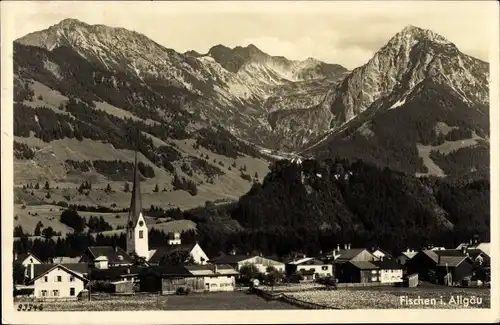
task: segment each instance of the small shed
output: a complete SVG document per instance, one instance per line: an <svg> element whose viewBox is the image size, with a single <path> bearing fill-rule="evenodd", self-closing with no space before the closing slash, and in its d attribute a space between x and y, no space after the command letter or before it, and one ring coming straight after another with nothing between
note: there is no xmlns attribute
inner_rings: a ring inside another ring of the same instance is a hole
<svg viewBox="0 0 500 325"><path fill-rule="evenodd" d="M114 293L123 294L130 294L134 292L134 282L132 281L123 280L119 281L110 282L113 287L113 291Z"/></svg>
<svg viewBox="0 0 500 325"><path fill-rule="evenodd" d="M406 276L403 280L404 286L409 287L417 287L419 283L419 280L418 273L414 273Z"/></svg>

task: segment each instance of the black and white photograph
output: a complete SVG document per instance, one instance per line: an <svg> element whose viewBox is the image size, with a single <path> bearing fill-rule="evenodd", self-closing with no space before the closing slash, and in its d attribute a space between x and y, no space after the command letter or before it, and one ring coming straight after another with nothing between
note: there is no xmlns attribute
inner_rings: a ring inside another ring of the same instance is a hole
<svg viewBox="0 0 500 325"><path fill-rule="evenodd" d="M3 320L8 323L118 323L198 323L341 322L398 320L499 321L498 270L499 223L498 208L499 83L499 7L497 1L181 1L2 1L2 253Z"/></svg>

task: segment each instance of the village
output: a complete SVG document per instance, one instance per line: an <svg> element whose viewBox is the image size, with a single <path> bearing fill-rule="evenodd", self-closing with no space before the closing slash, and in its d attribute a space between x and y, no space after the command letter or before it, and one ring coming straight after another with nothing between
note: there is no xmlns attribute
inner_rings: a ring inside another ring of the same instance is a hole
<svg viewBox="0 0 500 325"><path fill-rule="evenodd" d="M79 310L78 306L103 307L107 301L114 301L116 305L123 301L137 301L142 309L163 309L158 297L178 297L179 302L197 299L193 309L234 308L258 309L289 308L321 309L325 308L342 309L365 308L376 306L383 308L410 308L407 297L424 297L437 294L484 296L489 302L490 262L490 243L481 242L478 237L452 248L430 246L416 250L408 249L398 254L392 254L379 247L351 247L350 243L340 244L333 251L312 256L296 255L287 260L280 260L257 253L237 254L235 249L216 257L207 255L198 242L191 244L182 243L180 232L173 232L163 247L150 249L148 238L148 229L142 208L140 184L136 161L131 201L126 229L126 247L112 246L88 246L80 257L59 256L46 263L30 252L21 254L14 252L14 268L24 272L23 279L15 279L14 290L15 302L21 307L33 302L37 308L60 310L57 304ZM263 302L260 306L244 305L248 296ZM238 301L240 306L220 303L221 296L228 302ZM273 300L284 302L280 305L265 303ZM215 296L213 303L219 307L210 307L210 300Z"/></svg>

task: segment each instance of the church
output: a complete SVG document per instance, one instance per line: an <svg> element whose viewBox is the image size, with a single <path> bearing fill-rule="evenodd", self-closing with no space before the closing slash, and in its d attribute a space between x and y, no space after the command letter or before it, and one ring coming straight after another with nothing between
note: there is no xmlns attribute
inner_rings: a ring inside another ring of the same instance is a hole
<svg viewBox="0 0 500 325"><path fill-rule="evenodd" d="M162 257L173 252L184 251L189 252L197 264L207 264L209 258L200 247L198 243L192 244L181 244L180 233L176 232L164 247L153 249L149 249L148 229L145 217L143 213L141 193L140 174L138 167L138 153L136 149L135 156L133 178L133 184L129 212L126 227L126 247L125 252L121 247L101 246L88 247L79 261L87 263L91 262L95 265L99 265L99 268L108 268L132 266L138 257L152 265L157 265ZM106 265L102 265L103 261L107 261Z"/></svg>

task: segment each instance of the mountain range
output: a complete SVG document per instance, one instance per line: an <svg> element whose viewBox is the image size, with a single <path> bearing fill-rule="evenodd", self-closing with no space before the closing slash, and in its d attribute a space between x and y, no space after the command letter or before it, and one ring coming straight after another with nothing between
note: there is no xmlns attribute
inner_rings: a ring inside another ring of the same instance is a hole
<svg viewBox="0 0 500 325"><path fill-rule="evenodd" d="M460 176L489 169L489 64L463 53L452 43L430 30L408 26L394 36L365 64L351 71L339 64L328 63L312 58L300 61L269 55L252 45L232 48L217 44L204 54L193 51L181 53L159 44L137 32L100 25L90 25L74 19L67 19L47 29L29 34L14 41L14 115L16 204L25 205L72 200L75 204L114 205L124 209L129 202L124 183L129 181L133 151L138 139L146 206L157 204L162 192L170 192L169 201L160 204L185 208L202 205L209 201L236 200L268 173L268 165L275 159L296 157L321 159L335 157L357 159L396 171L414 175ZM95 184L93 190L81 190L83 182ZM51 190L41 188L47 180ZM40 183L40 189L29 188L36 183ZM112 190L104 193L104 188L109 184ZM142 131L137 139L136 128Z"/></svg>

